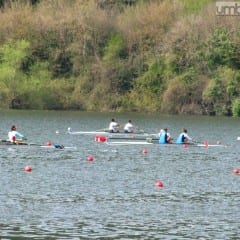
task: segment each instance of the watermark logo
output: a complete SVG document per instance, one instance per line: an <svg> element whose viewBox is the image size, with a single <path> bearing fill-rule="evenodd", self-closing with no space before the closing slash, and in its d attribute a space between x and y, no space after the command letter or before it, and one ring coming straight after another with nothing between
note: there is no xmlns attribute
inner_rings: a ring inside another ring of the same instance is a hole
<svg viewBox="0 0 240 240"><path fill-rule="evenodd" d="M217 0L216 3L216 15L219 16L240 16L240 1L226 1Z"/></svg>

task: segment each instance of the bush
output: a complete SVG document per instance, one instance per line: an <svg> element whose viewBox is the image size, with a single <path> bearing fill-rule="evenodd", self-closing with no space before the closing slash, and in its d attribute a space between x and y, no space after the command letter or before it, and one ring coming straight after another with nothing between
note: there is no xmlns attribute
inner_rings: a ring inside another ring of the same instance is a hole
<svg viewBox="0 0 240 240"><path fill-rule="evenodd" d="M233 116L238 117L240 117L240 99L238 98L234 100L232 106L232 108Z"/></svg>

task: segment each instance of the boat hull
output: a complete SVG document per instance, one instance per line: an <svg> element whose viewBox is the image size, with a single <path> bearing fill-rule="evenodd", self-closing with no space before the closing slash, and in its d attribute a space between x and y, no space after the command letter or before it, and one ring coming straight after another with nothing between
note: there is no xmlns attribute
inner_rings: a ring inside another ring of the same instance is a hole
<svg viewBox="0 0 240 240"><path fill-rule="evenodd" d="M117 138L115 139L122 138L126 138L132 139L140 137L141 139L141 137L146 139L148 137L155 137L155 138L159 135L157 134L152 134L140 132L130 133L118 132L120 133L111 133L107 131L109 130L99 131L72 131L70 127L69 129L68 127L67 134L74 135L96 135L100 136L101 135L106 136L110 138Z"/></svg>
<svg viewBox="0 0 240 240"><path fill-rule="evenodd" d="M49 145L45 145L34 143L20 142L16 143L6 140L0 140L0 146L17 147L30 147L28 146L35 147L33 146L45 149L56 149L60 150L69 149L78 149L75 147L67 147L62 145L56 144Z"/></svg>
<svg viewBox="0 0 240 240"><path fill-rule="evenodd" d="M163 146L180 146L185 147L189 146L202 147L208 148L209 147L227 147L226 145L218 144L209 144L207 145L203 143L204 144L199 143L195 143L181 144L174 143L164 144L159 144L159 142L157 141L106 141L106 144L109 145L146 145L157 144Z"/></svg>

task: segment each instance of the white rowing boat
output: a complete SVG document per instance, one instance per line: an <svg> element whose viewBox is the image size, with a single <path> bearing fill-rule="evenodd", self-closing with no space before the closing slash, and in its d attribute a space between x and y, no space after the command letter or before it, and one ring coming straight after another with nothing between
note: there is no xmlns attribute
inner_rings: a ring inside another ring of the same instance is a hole
<svg viewBox="0 0 240 240"><path fill-rule="evenodd" d="M112 142L106 141L106 144L109 145L151 145L155 143L144 141L146 142L140 141L116 141Z"/></svg>
<svg viewBox="0 0 240 240"><path fill-rule="evenodd" d="M133 140L133 141L137 140L148 141L148 142L153 141L159 141L159 136L156 134L124 134L116 135L118 134L113 135L109 134L108 137L109 140Z"/></svg>
<svg viewBox="0 0 240 240"><path fill-rule="evenodd" d="M69 149L78 149L75 147L69 147L57 144L46 145L34 143L28 142L12 142L8 140L4 140L0 139L0 146L18 147L27 147L29 146L34 147L38 147L46 149L57 149L62 150L67 149L71 150Z"/></svg>
<svg viewBox="0 0 240 240"><path fill-rule="evenodd" d="M176 145L184 147L190 146L203 147L207 148L210 147L227 147L226 145L218 144L210 144L202 143L204 144L197 143L179 144L174 143L170 144L159 144L159 143L155 141L156 142L140 141L106 141L106 144L109 145L146 145L157 144L163 146L171 146Z"/></svg>
<svg viewBox="0 0 240 240"><path fill-rule="evenodd" d="M72 131L70 127L69 127L67 131L68 134L75 135L94 135L96 134L107 135L110 133L106 131Z"/></svg>
<svg viewBox="0 0 240 240"><path fill-rule="evenodd" d="M73 135L94 135L107 137L109 139L114 139L133 140L147 140L147 138L150 138L154 140L158 140L159 137L158 134L152 134L140 132L132 133L109 133L107 129L104 131L72 131L70 127L69 127L67 131L68 134Z"/></svg>

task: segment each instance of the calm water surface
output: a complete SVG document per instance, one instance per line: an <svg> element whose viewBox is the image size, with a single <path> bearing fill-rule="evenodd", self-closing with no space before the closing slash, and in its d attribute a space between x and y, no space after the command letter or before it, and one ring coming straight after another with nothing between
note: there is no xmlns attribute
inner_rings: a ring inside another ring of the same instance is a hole
<svg viewBox="0 0 240 240"><path fill-rule="evenodd" d="M240 176L232 174L234 168L240 167L239 155L240 149L240 141L235 141L240 134L240 120L232 118L214 117L198 117L194 116L186 117L153 115L135 114L115 114L75 112L17 111L0 111L0 135L2 139L6 138L8 130L12 124L16 124L19 131L25 134L30 142L45 143L50 140L54 143L77 147L76 149L64 150L43 149L38 147L20 147L0 146L0 172L1 176L0 201L0 239L158 239L239 239L240 217L239 213L240 195ZM93 136L67 135L66 131L69 126L74 130L94 130L107 127L111 117L115 117L122 125L130 118L140 128L151 133L158 132L160 128L167 127L173 137L177 137L183 127L187 127L190 135L200 142L207 140L211 145L219 141L229 147L190 147L157 145L111 146L95 142ZM154 184L159 180L163 181L164 188L157 188ZM28 174L23 170L28 164L34 169ZM89 154L95 158L93 162L86 161ZM143 154L143 149L147 149L148 154Z"/></svg>

